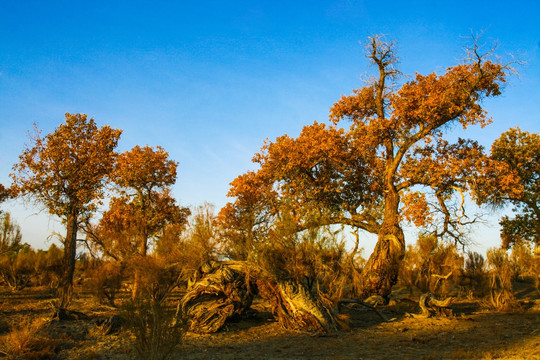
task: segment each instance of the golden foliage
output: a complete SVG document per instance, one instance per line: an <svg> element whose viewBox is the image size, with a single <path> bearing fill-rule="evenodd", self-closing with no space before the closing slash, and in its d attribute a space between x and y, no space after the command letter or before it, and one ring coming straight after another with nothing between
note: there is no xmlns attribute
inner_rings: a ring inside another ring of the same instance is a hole
<svg viewBox="0 0 540 360"><path fill-rule="evenodd" d="M65 114L65 124L60 124L55 131L42 138L38 132L32 140L33 146L25 149L19 158L19 163L13 166L15 173L11 174L14 184L14 190L23 195L32 194L38 201L46 206L50 213L63 217L74 211L79 214L85 211L94 211L103 195L104 179L110 174L116 155L114 151L122 130L113 129L108 126L98 127L93 119L88 120L86 114Z"/></svg>

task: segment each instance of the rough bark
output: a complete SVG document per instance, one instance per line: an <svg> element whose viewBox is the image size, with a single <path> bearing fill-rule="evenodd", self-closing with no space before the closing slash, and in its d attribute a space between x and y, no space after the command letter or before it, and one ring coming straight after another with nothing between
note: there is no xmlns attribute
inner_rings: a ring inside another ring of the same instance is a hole
<svg viewBox="0 0 540 360"><path fill-rule="evenodd" d="M64 244L63 267L63 274L61 279L60 294L59 292L60 300L58 306L59 312L62 310L66 310L71 302L71 300L73 289L73 279L75 267L76 253L76 246L78 226L78 219L76 213L69 213L67 219L67 233Z"/></svg>
<svg viewBox="0 0 540 360"><path fill-rule="evenodd" d="M335 331L339 330L340 326L329 309L324 306L303 284L290 281L285 281L277 282L269 280L258 280L257 284L261 297L269 301L272 307L272 313L280 324L285 328L289 330L296 330L320 332Z"/></svg>
<svg viewBox="0 0 540 360"><path fill-rule="evenodd" d="M373 295L380 295L387 303L392 288L397 282L400 264L403 258L405 249L404 235L399 223L399 215L398 211L399 201L399 196L396 189L392 186L393 190L388 192L385 198L385 211L384 222L378 234L378 240L372 254L368 260L362 272L362 277L360 290L358 296L361 298L366 298Z"/></svg>
<svg viewBox="0 0 540 360"><path fill-rule="evenodd" d="M257 291L255 282L246 266L240 262L230 262L220 263L211 261L204 264L192 277L189 282L187 292L181 301L182 311L188 322L189 331L200 333L212 333L218 331L231 317L240 315L249 308Z"/></svg>
<svg viewBox="0 0 540 360"><path fill-rule="evenodd" d="M188 290L181 302L182 312L188 323L189 331L203 333L215 332L222 328L226 321L232 317L242 315L250 306L257 292L271 303L273 313L279 323L286 329L323 332L339 330L339 326L332 312L325 306L301 284L288 281L275 282L261 269L255 265L245 262L218 262L210 261L202 266L193 276L188 285Z"/></svg>

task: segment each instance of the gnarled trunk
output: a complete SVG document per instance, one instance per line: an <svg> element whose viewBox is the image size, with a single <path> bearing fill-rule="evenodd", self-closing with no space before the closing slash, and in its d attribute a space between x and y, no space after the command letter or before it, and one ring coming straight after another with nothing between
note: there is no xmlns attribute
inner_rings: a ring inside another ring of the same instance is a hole
<svg viewBox="0 0 540 360"><path fill-rule="evenodd" d="M240 315L249 308L257 291L255 280L245 263L239 262L227 262L221 263L213 261L209 261L193 274L189 282L186 295L181 299L182 314L187 320L190 331L198 333L210 333L217 332L225 323L228 319L236 315Z"/></svg>
<svg viewBox="0 0 540 360"><path fill-rule="evenodd" d="M452 310L448 308L453 300L450 296L444 300L440 300L430 293L426 293L420 296L419 305L422 312L420 316L425 317L429 317L433 314L440 316L452 316Z"/></svg>
<svg viewBox="0 0 540 360"><path fill-rule="evenodd" d="M378 240L375 247L362 272L362 277L359 298L366 298L372 295L379 295L387 302L392 286L396 284L401 261L404 255L405 249L404 235L400 226L398 209L399 203L399 196L395 187L390 186L391 191L388 191L385 197L385 205L384 220L378 235Z"/></svg>
<svg viewBox="0 0 540 360"><path fill-rule="evenodd" d="M303 284L290 281L283 281L277 282L269 280L258 280L257 284L261 297L269 301L272 307L272 313L283 327L289 330L297 330L321 332L336 331L340 329L339 325L331 311L322 304Z"/></svg>
<svg viewBox="0 0 540 360"><path fill-rule="evenodd" d="M272 311L278 322L286 329L323 332L339 330L339 326L333 314L306 287L301 284L289 281L274 282L262 269L253 264L239 261L219 262L210 261L202 266L194 275L190 281L187 293L181 301L182 312L187 319L190 331L201 333L209 333L218 331L231 317L240 315L251 306L254 296L258 293L272 304Z"/></svg>

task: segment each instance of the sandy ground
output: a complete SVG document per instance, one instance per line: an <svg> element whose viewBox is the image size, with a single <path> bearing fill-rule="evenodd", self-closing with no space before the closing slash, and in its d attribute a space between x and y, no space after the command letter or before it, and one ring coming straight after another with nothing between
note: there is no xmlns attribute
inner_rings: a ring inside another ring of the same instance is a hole
<svg viewBox="0 0 540 360"><path fill-rule="evenodd" d="M540 302L537 291L521 299L521 307L511 312L502 313L486 311L479 302L459 301L452 305L454 315L446 318L439 317L420 319L410 315L420 311L415 303L406 300L378 309L391 321L385 322L373 311L361 307L348 308L343 311L349 318L350 330L327 335L316 335L283 330L273 319L265 303L257 300L249 317L228 324L224 330L212 335L200 335L189 333L184 337L183 343L176 348L172 358L193 359L454 359L540 359ZM96 325L96 320L106 318L115 313L115 309L97 304L88 294L79 294L72 308L88 315L90 319L59 322L48 322L43 331L50 337L58 339L59 345L54 359L134 359L132 348L133 337L126 329L112 335L103 335ZM26 289L18 293L12 293L5 288L0 290L0 320L9 326L3 329L3 337L10 327L27 318L49 318L52 312L51 303L53 299L45 289Z"/></svg>

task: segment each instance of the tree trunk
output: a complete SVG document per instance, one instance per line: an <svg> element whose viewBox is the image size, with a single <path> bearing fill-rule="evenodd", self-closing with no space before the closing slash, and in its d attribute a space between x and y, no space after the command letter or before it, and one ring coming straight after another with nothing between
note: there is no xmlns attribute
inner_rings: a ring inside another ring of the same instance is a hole
<svg viewBox="0 0 540 360"><path fill-rule="evenodd" d="M142 289L142 278L141 271L140 267L137 266L135 267L134 276L132 294L132 300L134 300L141 297ZM140 259L144 260L147 254L147 245L148 241L146 235L141 236L139 253Z"/></svg>
<svg viewBox="0 0 540 360"><path fill-rule="evenodd" d="M283 281L277 282L266 279L257 281L257 285L261 297L269 301L272 307L272 313L283 328L290 330L297 330L319 332L330 332L339 330L340 326L335 317L327 307L318 299L301 283L289 281Z"/></svg>
<svg viewBox="0 0 540 360"><path fill-rule="evenodd" d="M378 240L374 250L367 262L362 272L361 284L358 296L361 298L366 298L373 295L379 295L387 302L390 294L392 286L396 284L401 260L403 259L405 248L404 235L400 226L398 209L399 205L399 195L394 186L388 186L391 190L386 193L385 200L385 205L384 220L378 235Z"/></svg>
<svg viewBox="0 0 540 360"><path fill-rule="evenodd" d="M69 213L67 219L67 233L64 244L63 268L63 273L60 286L60 302L58 306L58 310L66 310L71 302L71 300L73 289L73 280L75 267L77 234L78 230L78 221L76 213Z"/></svg>

